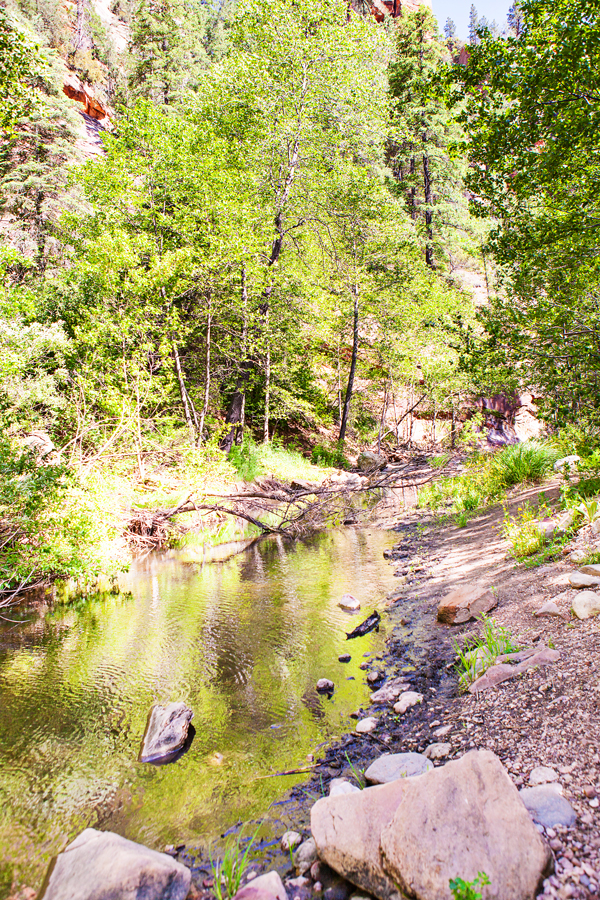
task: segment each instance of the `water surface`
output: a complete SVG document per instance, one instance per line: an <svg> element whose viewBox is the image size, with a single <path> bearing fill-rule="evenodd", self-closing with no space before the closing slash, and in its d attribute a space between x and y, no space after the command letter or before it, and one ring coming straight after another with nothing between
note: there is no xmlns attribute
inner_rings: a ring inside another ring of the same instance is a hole
<svg viewBox="0 0 600 900"><path fill-rule="evenodd" d="M8 896L13 878L38 889L50 858L87 825L113 831L161 850L167 844L206 842L239 819L260 815L301 776L265 779L265 775L308 765L307 757L320 743L349 730L348 713L365 704L368 694L359 665L382 650L386 630L347 643L344 635L377 606L394 585L393 572L382 553L398 539L396 534L376 529L341 528L294 543L271 537L224 561L190 565L175 555L154 555L136 564L123 580L123 593L56 604L42 612L23 609L6 614L17 622L0 621L0 900ZM138 752L151 705L181 699L194 710L195 737L189 752L173 764L161 767L138 763ZM342 611L336 604L344 592L352 592L363 604L358 618ZM331 678L337 687L331 700L316 694L315 683L321 677ZM338 663L339 654L352 652L350 664Z"/></svg>

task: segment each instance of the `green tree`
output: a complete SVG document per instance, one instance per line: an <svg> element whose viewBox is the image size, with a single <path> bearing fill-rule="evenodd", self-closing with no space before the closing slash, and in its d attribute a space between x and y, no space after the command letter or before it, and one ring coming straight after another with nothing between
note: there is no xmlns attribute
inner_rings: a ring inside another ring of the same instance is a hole
<svg viewBox="0 0 600 900"><path fill-rule="evenodd" d="M469 180L475 211L482 216L493 216L498 222L491 244L502 275L498 292L490 309L481 313L487 336L474 355L483 370L517 386L525 385L542 394L547 412L557 423L592 414L597 405L600 325L597 306L600 293L597 232L598 214L598 123L600 116L600 7L584 2L531 0L518 5L523 24L518 33L503 40L486 36L473 52L463 76L467 107L464 118L471 164Z"/></svg>
<svg viewBox="0 0 600 900"><path fill-rule="evenodd" d="M7 13L6 9L0 7L0 98L0 129L6 131L12 130L17 122L24 117L31 108L34 95L32 84L35 78L36 70L40 63L36 48L16 26Z"/></svg>

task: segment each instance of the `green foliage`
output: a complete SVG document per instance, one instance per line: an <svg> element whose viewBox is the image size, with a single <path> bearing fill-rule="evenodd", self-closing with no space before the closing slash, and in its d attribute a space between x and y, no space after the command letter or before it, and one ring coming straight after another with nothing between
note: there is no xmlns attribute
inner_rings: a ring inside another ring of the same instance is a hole
<svg viewBox="0 0 600 900"><path fill-rule="evenodd" d="M333 448L329 448L321 444L317 444L311 451L311 461L316 465L335 468L344 469L348 468L348 462L345 457L341 448L337 446Z"/></svg>
<svg viewBox="0 0 600 900"><path fill-rule="evenodd" d="M0 130L10 131L21 118L31 109L34 98L32 83L36 74L36 68L40 66L37 48L16 26L7 13L6 8L0 7L0 98Z"/></svg>
<svg viewBox="0 0 600 900"><path fill-rule="evenodd" d="M466 882L462 878L450 879L449 886L453 896L453 900L482 900L482 891L478 889L491 884L490 880L484 872L479 872L477 878L470 882Z"/></svg>
<svg viewBox="0 0 600 900"><path fill-rule="evenodd" d="M471 165L467 181L476 214L496 219L497 225L489 246L499 268L499 284L489 306L479 311L485 337L471 345L471 360L480 378L486 378L489 384L534 390L545 418L559 425L571 422L595 424L599 360L596 348L600 327L598 300L600 285L596 221L598 133L595 124L600 114L600 7L585 0L525 0L519 4L519 32L503 39L484 34L478 44L470 48L469 66L460 67L463 84L461 102L466 104L463 120Z"/></svg>
<svg viewBox="0 0 600 900"><path fill-rule="evenodd" d="M321 473L296 450L288 449L284 447L276 441L258 445L251 436L245 436L243 442L239 445L234 445L228 457L228 461L235 469L239 477L246 481L250 481L261 475L271 475L282 480L291 480L298 478L318 479Z"/></svg>
<svg viewBox="0 0 600 900"><path fill-rule="evenodd" d="M227 844L221 860L213 863L211 858L211 865L214 881L213 889L217 900L232 900L239 888L243 877L249 864L249 856L260 826L250 838L244 839L241 833L230 839ZM242 844L246 842L246 849L242 852Z"/></svg>
<svg viewBox="0 0 600 900"><path fill-rule="evenodd" d="M453 514L471 511L501 498L509 487L519 484L541 481L550 472L558 452L553 448L539 442L530 441L520 444L509 446L493 454L483 455L477 454L468 465L468 471L464 475L442 478L423 489L419 495L419 505L437 509L447 506Z"/></svg>
<svg viewBox="0 0 600 900"><path fill-rule="evenodd" d="M539 521L543 514L543 509L533 509L529 503L525 503L523 507L519 507L516 517L505 516L503 527L504 537L510 542L512 555L518 559L538 553L546 545L547 539Z"/></svg>
<svg viewBox="0 0 600 900"><path fill-rule="evenodd" d="M456 670L461 691L466 691L470 685L487 670L490 666L494 665L498 656L517 652L519 647L514 641L509 630L498 624L483 612L478 618L482 628L481 633L467 638L461 646L457 640L453 644L458 660Z"/></svg>
<svg viewBox="0 0 600 900"><path fill-rule="evenodd" d="M349 767L353 777L356 783L360 790L365 789L366 785L366 780L364 776L364 770L357 767L353 764L348 755L346 750L344 754Z"/></svg>
<svg viewBox="0 0 600 900"><path fill-rule="evenodd" d="M107 539L108 524L98 522L97 511L91 494L86 492L64 465L41 465L32 451L21 449L5 437L0 437L0 590L6 591L17 586L56 577L88 577L99 573L103 568L110 567L103 553L103 542Z"/></svg>

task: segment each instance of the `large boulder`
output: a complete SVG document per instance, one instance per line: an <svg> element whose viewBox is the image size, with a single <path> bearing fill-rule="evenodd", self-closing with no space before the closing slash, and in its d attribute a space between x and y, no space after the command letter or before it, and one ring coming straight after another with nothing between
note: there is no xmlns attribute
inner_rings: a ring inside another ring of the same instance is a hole
<svg viewBox="0 0 600 900"><path fill-rule="evenodd" d="M384 872L380 855L379 840L382 829L391 822L410 779L400 779L390 783L368 788L359 792L323 798L315 803L311 811L311 829L319 857L347 880L381 900L387 900L398 895L398 889L394 881Z"/></svg>
<svg viewBox="0 0 600 900"><path fill-rule="evenodd" d="M435 769L420 777L393 783L404 786L393 819L381 831L381 852L384 866L390 877L408 896L422 900L451 900L449 880L458 877L471 882L481 870L487 874L491 882L486 891L486 900L533 900L551 864L551 854L541 838L513 784L498 758L491 751L472 751L458 760Z"/></svg>
<svg viewBox="0 0 600 900"><path fill-rule="evenodd" d="M464 585L452 591L439 602L437 615L438 621L447 624L461 624L482 613L487 613L497 605L497 598L487 585L473 584L475 585Z"/></svg>
<svg viewBox="0 0 600 900"><path fill-rule="evenodd" d="M580 619L587 619L600 614L600 594L591 591L585 590L577 593L573 599L572 604L572 609L575 615Z"/></svg>
<svg viewBox="0 0 600 900"><path fill-rule="evenodd" d="M166 762L173 758L183 749L188 737L189 726L194 713L182 702L172 702L165 706L159 705L154 706L150 713L140 753L140 761L153 763L158 762Z"/></svg>
<svg viewBox="0 0 600 900"><path fill-rule="evenodd" d="M387 464L387 459L383 454L379 454L369 450L365 450L359 454L357 461L358 468L363 472L372 472L382 468Z"/></svg>
<svg viewBox="0 0 600 900"><path fill-rule="evenodd" d="M55 859L40 900L122 900L184 900L190 888L191 876L189 869L174 860L169 856L128 840L112 832L101 832L88 827Z"/></svg>

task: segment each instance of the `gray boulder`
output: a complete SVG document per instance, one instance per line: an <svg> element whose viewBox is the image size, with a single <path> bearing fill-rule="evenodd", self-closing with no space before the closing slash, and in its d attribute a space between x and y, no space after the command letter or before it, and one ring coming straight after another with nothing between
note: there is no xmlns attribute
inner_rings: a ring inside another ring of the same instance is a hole
<svg viewBox="0 0 600 900"><path fill-rule="evenodd" d="M365 779L372 784L385 784L401 778L412 777L421 775L433 768L431 763L426 757L418 753L409 752L396 754L383 754L371 764L365 772Z"/></svg>
<svg viewBox="0 0 600 900"><path fill-rule="evenodd" d="M157 705L151 710L143 740L140 756L140 762L150 762L167 761L181 751L188 737L189 726L194 713L182 702L172 702L165 706Z"/></svg>
<svg viewBox="0 0 600 900"><path fill-rule="evenodd" d="M561 795L560 786L556 784L546 784L538 786L520 789L519 796L532 817L533 821L547 828L552 828L557 825L566 826L572 826L576 820L576 814L570 803Z"/></svg>
<svg viewBox="0 0 600 900"><path fill-rule="evenodd" d="M500 760L491 751L472 751L459 759L420 777L403 781L404 790L392 821L382 829L380 843L384 867L403 893L420 900L450 900L449 880L458 876L467 881L475 879L479 871L484 871L492 882L485 892L486 900L534 900L540 883L549 871L552 857L529 816Z"/></svg>
<svg viewBox="0 0 600 900"><path fill-rule="evenodd" d="M359 469L363 472L371 472L383 468L387 463L386 457L382 454L378 454L372 451L365 450L358 456L357 463Z"/></svg>
<svg viewBox="0 0 600 900"><path fill-rule="evenodd" d="M190 888L191 876L189 869L174 860L169 856L128 840L111 832L101 832L88 827L56 859L40 900L184 900Z"/></svg>

